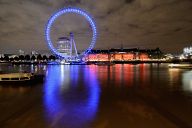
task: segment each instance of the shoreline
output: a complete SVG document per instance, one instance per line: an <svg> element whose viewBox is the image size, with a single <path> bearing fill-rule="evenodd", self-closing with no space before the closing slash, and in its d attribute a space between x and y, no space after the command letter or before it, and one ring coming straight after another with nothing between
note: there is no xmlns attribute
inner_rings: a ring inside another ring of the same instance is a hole
<svg viewBox="0 0 192 128"><path fill-rule="evenodd" d="M97 65L101 64L105 65L106 63L106 65L113 64L153 64L151 63L158 64L164 63L171 64L169 63L179 64L184 63L181 61L176 61L178 62L172 61L168 61L154 60L156 61L152 60L147 61L145 60L146 61L139 60L135 60L133 61L111 61L113 62L105 61L97 61L89 62L85 62L81 63L83 62L66 63L62 64L56 61L44 62L0 62L0 64L6 64L21 65L88 65L95 64L95 65L99 64ZM185 62L186 63L191 63L189 62Z"/></svg>

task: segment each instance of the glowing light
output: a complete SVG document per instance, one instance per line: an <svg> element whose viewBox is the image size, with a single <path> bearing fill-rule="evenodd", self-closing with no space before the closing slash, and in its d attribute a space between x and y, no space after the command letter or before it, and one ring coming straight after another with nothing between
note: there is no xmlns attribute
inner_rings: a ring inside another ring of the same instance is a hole
<svg viewBox="0 0 192 128"><path fill-rule="evenodd" d="M140 59L142 60L146 60L149 59L148 55L143 53L143 54L140 55Z"/></svg>
<svg viewBox="0 0 192 128"><path fill-rule="evenodd" d="M50 37L50 33L52 25L57 18L62 15L68 13L75 13L84 17L89 23L92 29L93 34L92 35L92 39L90 43L90 46L83 52L78 56L82 57L89 53L90 51L94 46L96 42L97 32L96 24L95 23L91 16L86 12L83 10L78 8L74 8L68 7L70 8L64 8L60 10L51 16L50 19L49 19L45 29L45 36L47 44L49 48L53 53L59 57L64 58L62 59L66 59L69 57L67 57L64 55L63 55L55 49L52 42ZM73 56L70 58L74 58L77 56Z"/></svg>
<svg viewBox="0 0 192 128"><path fill-rule="evenodd" d="M44 85L44 98L43 96L45 111L45 116L50 122L51 124L55 123L55 119L61 118L60 122L64 127L67 123L70 127L83 127L84 124L91 121L95 118L98 108L100 95L100 91L99 84L95 70L90 67L86 67L82 69L84 70L79 69L79 66L75 65L71 66L65 65L55 65L53 66L48 66L48 69L49 73L46 77ZM77 91L82 87L79 83L79 79L83 83L83 90L85 91ZM77 72L82 71L81 73Z"/></svg>
<svg viewBox="0 0 192 128"><path fill-rule="evenodd" d="M123 54L118 54L118 53L114 55L116 57L113 59L121 61L123 60L122 55Z"/></svg>
<svg viewBox="0 0 192 128"><path fill-rule="evenodd" d="M134 58L134 54L130 53L125 53L127 54L123 54L123 59L127 61L128 60L133 60Z"/></svg>
<svg viewBox="0 0 192 128"><path fill-rule="evenodd" d="M98 61L97 54L89 54L87 60L90 61Z"/></svg>
<svg viewBox="0 0 192 128"><path fill-rule="evenodd" d="M183 49L183 53L187 55L190 54L188 55L192 55L192 47L187 47Z"/></svg>
<svg viewBox="0 0 192 128"><path fill-rule="evenodd" d="M109 61L109 59L108 54L98 54L98 61Z"/></svg>

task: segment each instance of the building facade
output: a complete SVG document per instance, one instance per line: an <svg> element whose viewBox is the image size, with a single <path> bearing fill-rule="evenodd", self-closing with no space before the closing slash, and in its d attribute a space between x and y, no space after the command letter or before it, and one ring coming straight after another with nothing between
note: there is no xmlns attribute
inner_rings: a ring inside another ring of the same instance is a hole
<svg viewBox="0 0 192 128"><path fill-rule="evenodd" d="M139 49L135 48L133 49L117 49L101 50L91 50L91 51L85 58L86 61L89 62L104 61L102 62L109 61L128 61L137 60L146 61L154 58L158 59L161 58L162 52L161 53L160 49Z"/></svg>
<svg viewBox="0 0 192 128"><path fill-rule="evenodd" d="M71 56L71 46L70 39L67 37L60 37L57 42L57 51L63 55L66 56Z"/></svg>

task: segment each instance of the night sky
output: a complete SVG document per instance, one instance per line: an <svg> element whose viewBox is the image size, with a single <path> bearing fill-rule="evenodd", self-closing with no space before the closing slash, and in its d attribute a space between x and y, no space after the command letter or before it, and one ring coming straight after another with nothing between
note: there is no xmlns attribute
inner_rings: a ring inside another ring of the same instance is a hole
<svg viewBox="0 0 192 128"><path fill-rule="evenodd" d="M16 53L20 48L27 52L34 50L41 52L45 52L48 51L44 38L44 31L45 25L50 16L60 8L71 6L82 8L91 14L96 21L99 35L95 48L103 49L112 48L120 48L122 44L126 48L131 48L135 47L142 48L154 48L158 47L163 50L161 51L175 53L182 52L183 47L190 46L192 42L192 0L0 0L0 53ZM82 24L74 28L70 25L65 26L64 28L57 26L57 28L61 28L67 30L73 30L78 33L86 33L83 27L83 20ZM82 41L86 42L85 37Z"/></svg>

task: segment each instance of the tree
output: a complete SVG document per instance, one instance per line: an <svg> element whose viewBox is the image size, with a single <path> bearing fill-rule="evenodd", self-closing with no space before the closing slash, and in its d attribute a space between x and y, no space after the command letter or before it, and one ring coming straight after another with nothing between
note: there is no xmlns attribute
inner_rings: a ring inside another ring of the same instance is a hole
<svg viewBox="0 0 192 128"><path fill-rule="evenodd" d="M50 55L49 58L49 60L56 60L56 57L52 55Z"/></svg>
<svg viewBox="0 0 192 128"><path fill-rule="evenodd" d="M0 57L0 61L3 61L5 59L2 57Z"/></svg>
<svg viewBox="0 0 192 128"><path fill-rule="evenodd" d="M9 60L10 60L11 62L15 59L11 57Z"/></svg>
<svg viewBox="0 0 192 128"><path fill-rule="evenodd" d="M4 60L7 61L9 61L9 57L8 56L4 56Z"/></svg>
<svg viewBox="0 0 192 128"><path fill-rule="evenodd" d="M39 61L43 60L42 59L42 58L41 54L38 54L37 59Z"/></svg>
<svg viewBox="0 0 192 128"><path fill-rule="evenodd" d="M28 55L25 55L25 58L24 58L26 61L30 61L30 55L26 54Z"/></svg>
<svg viewBox="0 0 192 128"><path fill-rule="evenodd" d="M157 58L159 59L163 57L163 54L161 50L159 50L161 49L157 47L155 50L156 52Z"/></svg>
<svg viewBox="0 0 192 128"><path fill-rule="evenodd" d="M25 57L23 56L25 55L19 55L19 60L22 61L23 61Z"/></svg>
<svg viewBox="0 0 192 128"><path fill-rule="evenodd" d="M48 58L45 54L43 57L44 62L45 61L49 60L48 59Z"/></svg>
<svg viewBox="0 0 192 128"><path fill-rule="evenodd" d="M20 60L19 59L19 57L15 56L14 59L16 61Z"/></svg>
<svg viewBox="0 0 192 128"><path fill-rule="evenodd" d="M33 55L31 58L31 60L35 61L36 59L37 58Z"/></svg>

